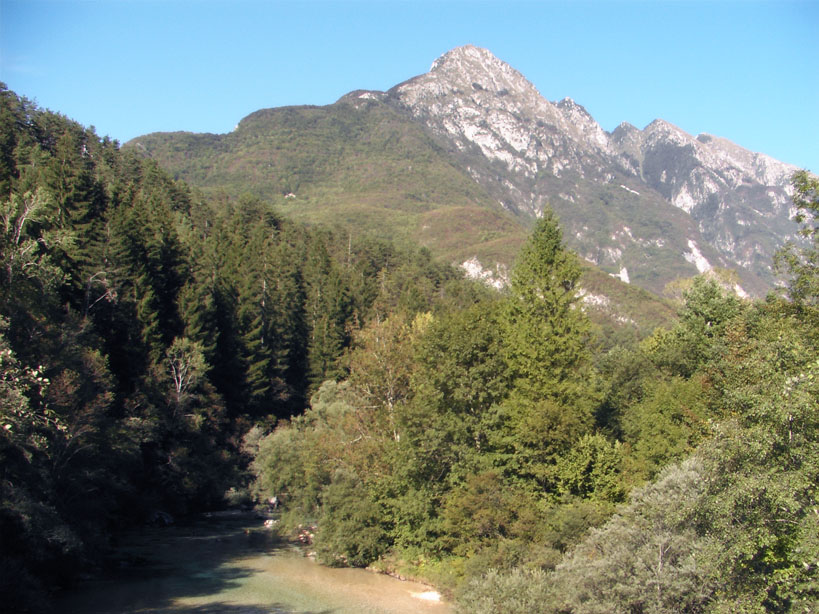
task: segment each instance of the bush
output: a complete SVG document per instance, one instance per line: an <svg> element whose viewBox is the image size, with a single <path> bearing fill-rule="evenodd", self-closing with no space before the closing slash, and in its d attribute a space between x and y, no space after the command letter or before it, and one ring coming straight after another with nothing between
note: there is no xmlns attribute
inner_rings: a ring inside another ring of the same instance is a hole
<svg viewBox="0 0 819 614"><path fill-rule="evenodd" d="M381 514L378 505L372 501L356 476L347 473L337 472L331 484L322 492L322 509L316 543L316 551L320 562L333 566L343 566L366 567L384 553L389 545L386 531L380 523Z"/></svg>
<svg viewBox="0 0 819 614"><path fill-rule="evenodd" d="M472 579L466 583L459 593L455 611L459 614L528 614L541 611L543 604L549 599L549 588L547 582L547 573L541 570L517 569L504 573L493 568L483 575Z"/></svg>

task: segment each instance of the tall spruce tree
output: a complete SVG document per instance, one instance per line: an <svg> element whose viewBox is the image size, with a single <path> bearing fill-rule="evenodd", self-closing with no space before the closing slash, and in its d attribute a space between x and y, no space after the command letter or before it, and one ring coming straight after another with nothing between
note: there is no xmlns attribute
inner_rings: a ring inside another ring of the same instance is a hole
<svg viewBox="0 0 819 614"><path fill-rule="evenodd" d="M580 268L576 257L565 249L557 218L548 210L538 222L531 237L520 253L512 272L506 309L502 318L506 360L513 380L513 391L505 405L508 429L501 447L511 452L510 469L519 474L536 478L544 486L548 481L549 468L555 457L592 428L595 399L589 349L589 324L579 305L578 283Z"/></svg>
<svg viewBox="0 0 819 614"><path fill-rule="evenodd" d="M579 308L578 281L581 271L576 257L565 249L562 243L562 234L555 216L549 211L539 220L529 241L523 248L512 271L506 321L507 356L514 375L516 389L524 396L533 400L549 398L561 403L572 403L578 395L575 374L588 364L587 342L589 327L587 319Z"/></svg>
<svg viewBox="0 0 819 614"><path fill-rule="evenodd" d="M341 369L338 362L344 350L349 344L348 322L352 315L352 301L340 268L332 259L326 243L330 238L317 235L309 245L304 268L306 291L306 319L310 330L308 344L308 377L311 387L315 389L326 379L335 379L341 375Z"/></svg>

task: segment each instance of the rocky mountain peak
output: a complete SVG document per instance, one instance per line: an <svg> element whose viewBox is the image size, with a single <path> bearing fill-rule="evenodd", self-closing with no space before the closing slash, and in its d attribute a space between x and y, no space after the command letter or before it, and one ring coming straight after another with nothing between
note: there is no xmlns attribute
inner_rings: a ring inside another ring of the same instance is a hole
<svg viewBox="0 0 819 614"><path fill-rule="evenodd" d="M662 119L654 119L643 131L644 139L649 142L659 141L668 142L672 142L678 146L694 145L695 141L694 137L667 121Z"/></svg>
<svg viewBox="0 0 819 614"><path fill-rule="evenodd" d="M609 150L609 137L584 107L578 104L572 99L567 97L560 101L556 106L563 114L570 124L578 129L581 134L581 139L603 150Z"/></svg>
<svg viewBox="0 0 819 614"><path fill-rule="evenodd" d="M499 59L487 50L471 45L466 45L452 50L444 54L433 62L430 73L455 85L464 86L470 86L477 91L498 92L514 90L533 90L534 86L525 79L518 71Z"/></svg>
<svg viewBox="0 0 819 614"><path fill-rule="evenodd" d="M504 63L488 50L470 44L460 46L446 52L433 61L429 72L434 72L438 70L445 70L448 65L453 64L457 66L461 66L469 64L487 67Z"/></svg>
<svg viewBox="0 0 819 614"><path fill-rule="evenodd" d="M565 97L564 99L558 102L556 106L567 115L571 115L581 117L586 121L590 120L594 121L592 117L583 106L579 104L569 97Z"/></svg>
<svg viewBox="0 0 819 614"><path fill-rule="evenodd" d="M531 178L545 168L556 174L572 170L583 173L583 158L610 150L607 135L582 106L567 98L558 105L547 101L523 75L485 49L469 45L457 48L441 56L433 63L430 72L411 79L390 90L391 99L410 111L413 116L421 120L434 132L453 141L461 152L478 151L487 159L501 161L509 171ZM542 204L536 197L520 204L531 215L539 214Z"/></svg>
<svg viewBox="0 0 819 614"><path fill-rule="evenodd" d="M735 167L745 173L746 177L767 186L784 185L789 188L790 178L797 167L784 163L764 154L752 152L737 145L727 139L707 134L701 134L696 137L697 142L703 144L703 149L709 153L717 164L728 165Z"/></svg>
<svg viewBox="0 0 819 614"><path fill-rule="evenodd" d="M451 50L434 61L430 72L398 85L389 92L389 101L398 104L460 152L471 176L495 194L502 207L525 216L537 216L547 204L559 212L571 240L582 246L596 220L610 220L612 227L599 232L583 255L597 265L634 269L645 265L626 255L635 250L664 250L667 258L690 267L693 258L699 271L707 260L710 266L725 266L748 272L750 282L760 288L772 278L769 262L777 246L794 232L788 216L790 166L708 134L695 137L669 122L659 118L641 130L625 122L609 135L583 106L568 97L555 104L545 99L523 75L487 50L469 45ZM627 218L619 229L612 207L620 207ZM662 236L669 223L676 227L674 237ZM685 275L679 266L675 275Z"/></svg>
<svg viewBox="0 0 819 614"><path fill-rule="evenodd" d="M463 46L446 53L433 63L431 71L396 86L389 92L391 99L410 111L412 115L425 123L433 132L453 141L458 149L465 152L478 150L486 158L502 161L510 171L533 175L539 168L538 140L535 125L520 118L537 118L559 128L553 132L563 133L566 127L561 112L541 96L535 87L518 72L486 50L473 46Z"/></svg>
<svg viewBox="0 0 819 614"><path fill-rule="evenodd" d="M758 192L764 189L769 205L773 205L773 212L781 210L783 205L789 201L790 193L789 181L796 167L783 163L763 154L755 153L741 147L724 138L702 133L695 137L666 121L658 119L650 124L638 135L644 174L660 171L659 185L654 185L674 204L690 212L716 194L753 188ZM632 132L628 138L621 132L614 141L621 147L627 144L633 148L635 136Z"/></svg>
<svg viewBox="0 0 819 614"><path fill-rule="evenodd" d="M481 206L525 227L548 206L559 215L567 243L588 261L620 279L660 292L669 281L715 268L735 268L749 291L764 294L776 281L770 266L773 253L784 241L795 238L796 226L790 219L790 178L795 168L712 135L694 136L660 118L641 130L626 122L607 134L583 106L568 97L556 103L546 100L523 75L485 49L469 44L447 52L434 61L429 72L410 79L385 92L356 90L338 101L369 127L383 120L388 107L397 112L389 117L412 125L435 143L435 155L446 155L464 179L475 181L484 193ZM508 264L500 236L490 247L482 245L483 264L466 253L466 268L475 273ZM272 111L251 115L232 138L266 129L262 122ZM468 232L481 226L471 218L458 221ZM416 165L406 165L406 171L419 172ZM412 193L409 202L415 203L419 195ZM248 120L255 118L252 132Z"/></svg>
<svg viewBox="0 0 819 614"><path fill-rule="evenodd" d="M393 88L390 92L400 98L403 103L415 111L426 111L438 114L449 106L435 108L434 104L457 98L486 107L501 107L516 106L541 99L539 92L523 75L485 49L467 45L445 53L433 62L430 72L416 77Z"/></svg>

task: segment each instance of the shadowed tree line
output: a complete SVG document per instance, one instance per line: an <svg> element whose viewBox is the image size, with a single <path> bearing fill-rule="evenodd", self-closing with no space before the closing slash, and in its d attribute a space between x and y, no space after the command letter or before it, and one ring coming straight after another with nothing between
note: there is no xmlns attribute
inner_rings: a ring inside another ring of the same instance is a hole
<svg viewBox="0 0 819 614"><path fill-rule="evenodd" d="M338 236L330 231L289 223L256 197L206 199L170 177L155 164L60 115L43 110L3 87L0 92L0 404L0 538L2 545L2 593L22 611L43 588L67 583L105 547L111 529L157 517L158 510L175 515L222 505L229 486L241 491L248 459L239 451L242 436L253 424L269 424L299 413L321 382L343 375L342 358L357 330L374 316L396 309L420 310L437 305L470 303L482 292L420 250L399 249L383 241Z"/></svg>

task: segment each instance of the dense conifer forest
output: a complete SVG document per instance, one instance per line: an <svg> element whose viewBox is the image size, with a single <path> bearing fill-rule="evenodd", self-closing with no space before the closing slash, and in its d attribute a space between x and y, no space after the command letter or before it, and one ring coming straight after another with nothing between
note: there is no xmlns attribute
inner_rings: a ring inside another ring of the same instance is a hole
<svg viewBox="0 0 819 614"><path fill-rule="evenodd" d="M279 531L288 536L302 526L314 527L317 559L327 565L367 566L429 581L455 599L459 611L474 613L816 612L819 599L819 362L818 181L804 172L794 177L795 203L806 242L781 251L776 263L791 282L783 292L758 302L740 300L709 277L684 280L677 321L640 338L601 338L579 301L580 262L564 245L557 217L544 214L519 254L506 291L488 290L422 250L289 221L259 197L197 192L166 174L155 162L2 88L0 94L0 588L6 607L29 612L47 607L47 594L99 563L112 535L131 525L278 496L283 508Z"/></svg>

